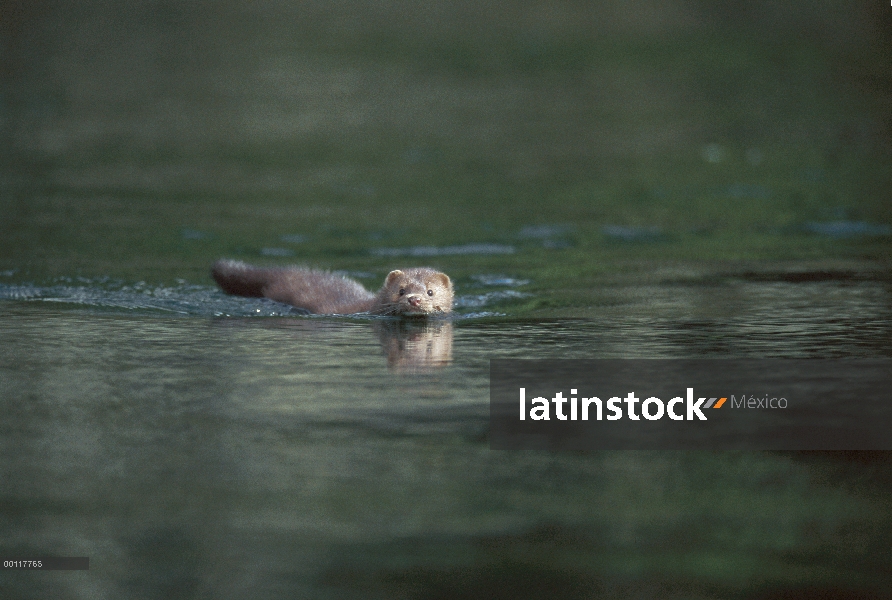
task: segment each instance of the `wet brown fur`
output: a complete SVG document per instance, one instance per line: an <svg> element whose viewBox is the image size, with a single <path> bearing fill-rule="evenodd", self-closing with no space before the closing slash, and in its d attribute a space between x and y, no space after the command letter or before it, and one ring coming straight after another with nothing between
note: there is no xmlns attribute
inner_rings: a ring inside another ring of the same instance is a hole
<svg viewBox="0 0 892 600"><path fill-rule="evenodd" d="M424 316L451 312L453 297L452 282L445 274L426 267L396 270L389 273L381 290L376 294L369 292L359 283L349 278L323 271L295 267L285 268L258 268L238 261L220 260L212 267L212 276L221 288L229 294L252 297L265 297L319 314L342 314L367 313L390 315Z"/></svg>

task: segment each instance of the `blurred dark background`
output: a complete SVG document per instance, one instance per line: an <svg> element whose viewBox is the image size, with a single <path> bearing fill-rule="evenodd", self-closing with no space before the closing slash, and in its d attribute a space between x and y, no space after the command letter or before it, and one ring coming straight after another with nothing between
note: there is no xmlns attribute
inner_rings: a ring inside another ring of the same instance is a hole
<svg viewBox="0 0 892 600"><path fill-rule="evenodd" d="M2 50L0 105L0 181L5 219L0 257L3 268L27 268L35 275L73 274L163 278L165 272L205 281L208 261L222 254L264 260L261 248L279 245L282 235L303 243L279 253L332 267L384 268L368 255L377 248L478 243L520 244L554 230L570 232L550 245L567 250L560 262L611 262L610 239L659 239L660 249L622 248L621 255L688 260L854 257L887 260L891 220L892 158L892 9L877 2L648 1L595 3L567 1L490 3L455 1L423 5L411 2L5 2L0 3ZM554 267L554 254L497 266Z"/></svg>

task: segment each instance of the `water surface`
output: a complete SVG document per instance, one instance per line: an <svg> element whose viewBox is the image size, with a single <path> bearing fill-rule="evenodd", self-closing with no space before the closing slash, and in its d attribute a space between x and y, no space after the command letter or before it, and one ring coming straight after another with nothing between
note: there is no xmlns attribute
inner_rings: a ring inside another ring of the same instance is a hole
<svg viewBox="0 0 892 600"><path fill-rule="evenodd" d="M594 597L729 598L890 596L890 460L886 454L496 452L488 449L488 361L492 358L859 358L892 356L892 236L888 9L867 2L705 3L449 2L217 2L216 4L60 2L0 4L0 554L90 556L89 572L0 573L0 597L7 598L590 598ZM343 272L376 290L389 270L425 263L448 272L457 288L456 317L427 324L312 316L266 300L229 298L213 286L208 267L222 256L264 265L300 264Z"/></svg>
<svg viewBox="0 0 892 600"><path fill-rule="evenodd" d="M601 317L545 320L471 316L427 325L374 319L280 316L274 303L232 298L199 286L124 292L90 284L32 289L30 297L3 300L2 347L4 471L5 547L9 552L91 556L90 572L7 575L6 584L18 598L60 592L117 597L271 597L281 594L326 597L474 596L502 589L576 597L599 593L718 597L761 588L795 588L805 581L846 588L882 589L889 541L889 468L885 458L865 455L866 464L840 456L688 452L606 452L585 454L488 450L488 359L495 357L840 357L892 356L888 281L786 283L750 276L739 280L614 289L626 302L605 308ZM647 311L636 305L650 297Z"/></svg>

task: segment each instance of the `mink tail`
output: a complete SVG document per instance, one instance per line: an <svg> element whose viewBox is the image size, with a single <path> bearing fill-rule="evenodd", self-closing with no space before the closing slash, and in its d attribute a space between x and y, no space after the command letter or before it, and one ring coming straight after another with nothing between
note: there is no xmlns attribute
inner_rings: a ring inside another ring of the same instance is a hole
<svg viewBox="0 0 892 600"><path fill-rule="evenodd" d="M212 269L212 277L222 289L229 294L250 297L264 297L264 289L271 281L271 276L273 269L256 268L239 261L225 260L216 261Z"/></svg>

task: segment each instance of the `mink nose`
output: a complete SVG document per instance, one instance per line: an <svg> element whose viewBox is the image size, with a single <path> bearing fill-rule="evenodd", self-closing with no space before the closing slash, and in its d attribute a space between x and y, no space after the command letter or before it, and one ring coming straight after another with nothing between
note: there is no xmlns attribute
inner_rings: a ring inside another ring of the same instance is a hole
<svg viewBox="0 0 892 600"><path fill-rule="evenodd" d="M411 296L408 298L408 302L411 306L416 307L420 305L420 298L417 296Z"/></svg>

